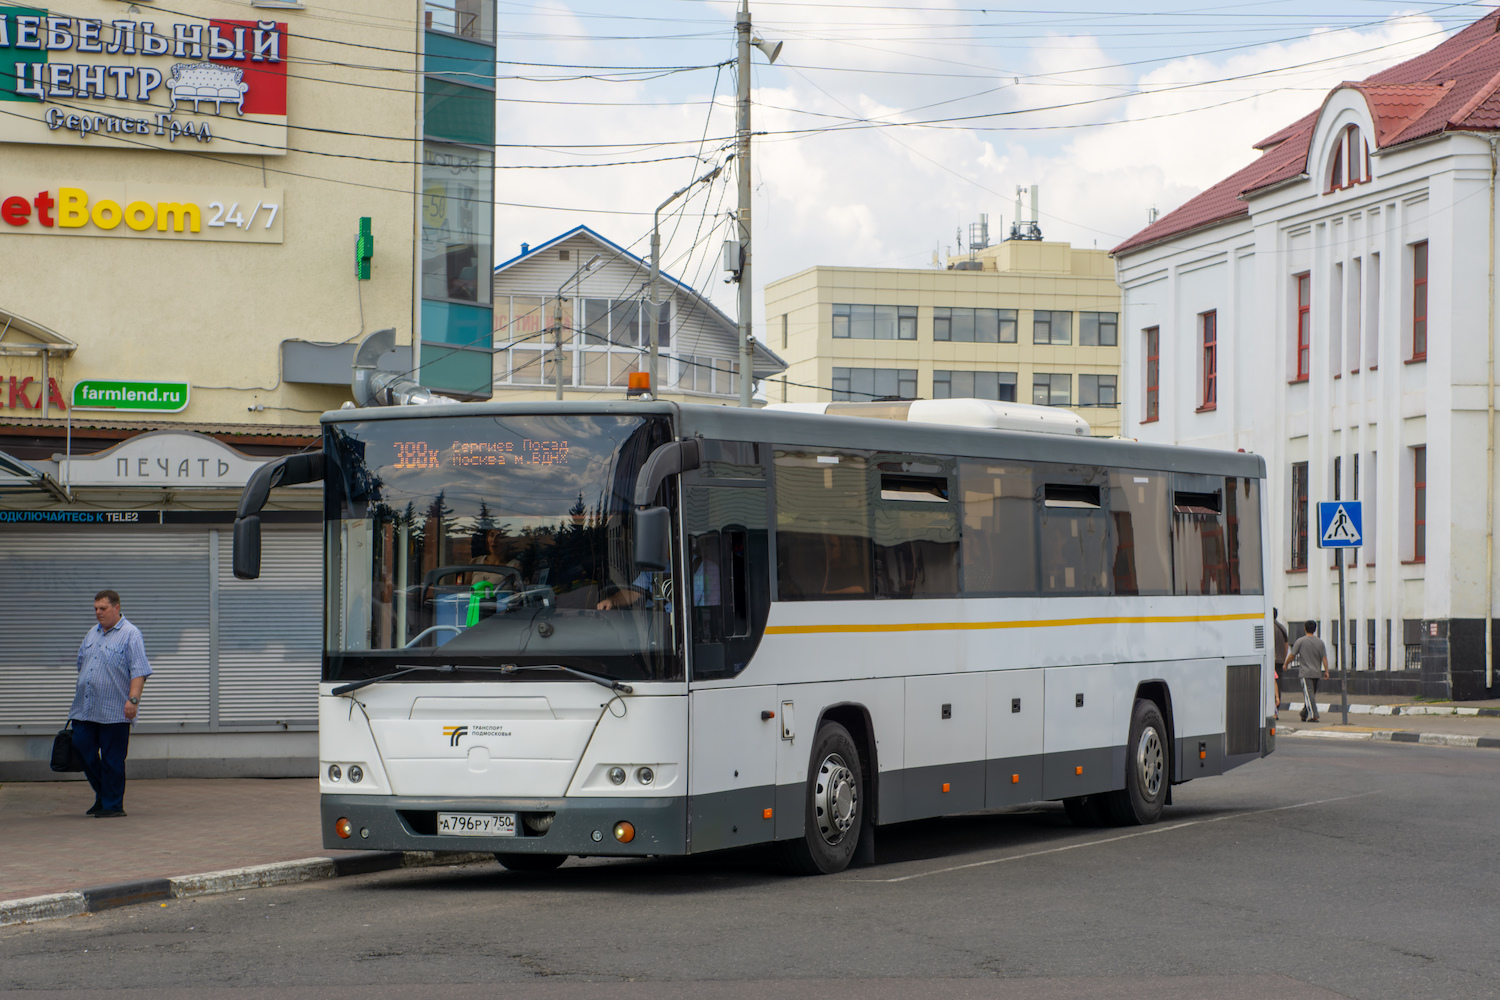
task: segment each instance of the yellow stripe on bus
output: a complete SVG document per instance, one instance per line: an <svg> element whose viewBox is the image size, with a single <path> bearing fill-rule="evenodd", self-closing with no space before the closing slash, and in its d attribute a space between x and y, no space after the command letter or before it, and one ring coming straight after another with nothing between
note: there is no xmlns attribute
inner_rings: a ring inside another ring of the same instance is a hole
<svg viewBox="0 0 1500 1000"><path fill-rule="evenodd" d="M987 622L896 623L890 624L814 625L768 626L764 632L769 635L900 632L962 630L982 630L1112 624L1142 624L1220 622L1264 619L1264 613L1243 613L1239 614L1213 615L1116 617L1103 617Z"/></svg>

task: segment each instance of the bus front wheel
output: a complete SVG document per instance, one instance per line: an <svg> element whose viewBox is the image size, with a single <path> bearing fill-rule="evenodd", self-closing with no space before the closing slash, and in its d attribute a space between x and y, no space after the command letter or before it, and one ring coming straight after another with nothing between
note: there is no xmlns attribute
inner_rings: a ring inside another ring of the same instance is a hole
<svg viewBox="0 0 1500 1000"><path fill-rule="evenodd" d="M522 872L545 872L554 870L561 866L568 855L541 854L495 853L496 860L507 870Z"/></svg>
<svg viewBox="0 0 1500 1000"><path fill-rule="evenodd" d="M784 842L783 851L787 867L794 873L811 875L836 873L845 869L853 857L865 819L862 770L857 746L847 730L837 723L829 722L819 728L813 743L805 801L805 831L802 839Z"/></svg>

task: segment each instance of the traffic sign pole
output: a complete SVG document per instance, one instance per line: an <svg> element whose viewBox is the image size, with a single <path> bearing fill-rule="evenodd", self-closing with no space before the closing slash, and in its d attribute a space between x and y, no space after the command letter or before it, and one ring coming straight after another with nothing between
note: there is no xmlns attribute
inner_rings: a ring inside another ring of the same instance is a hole
<svg viewBox="0 0 1500 1000"><path fill-rule="evenodd" d="M1347 637L1345 633L1348 627L1348 622L1345 609L1345 567L1342 547L1335 549L1339 584L1339 605L1340 623L1337 631L1340 644L1338 659L1340 664L1342 695L1342 725L1348 726L1348 689L1349 685L1348 668L1349 657L1343 647L1348 646L1352 648L1352 643L1346 642Z"/></svg>

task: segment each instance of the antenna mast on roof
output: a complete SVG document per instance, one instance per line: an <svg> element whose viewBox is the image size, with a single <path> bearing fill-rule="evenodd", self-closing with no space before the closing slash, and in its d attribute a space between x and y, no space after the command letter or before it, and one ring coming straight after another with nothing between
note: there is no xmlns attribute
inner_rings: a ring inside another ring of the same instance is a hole
<svg viewBox="0 0 1500 1000"><path fill-rule="evenodd" d="M1016 186L1015 219L1012 225L1009 238L1013 240L1021 240L1038 241L1042 239L1042 233L1039 226L1039 185L1033 184L1028 187ZM1022 195L1028 191L1030 196L1031 220L1025 221L1022 216Z"/></svg>

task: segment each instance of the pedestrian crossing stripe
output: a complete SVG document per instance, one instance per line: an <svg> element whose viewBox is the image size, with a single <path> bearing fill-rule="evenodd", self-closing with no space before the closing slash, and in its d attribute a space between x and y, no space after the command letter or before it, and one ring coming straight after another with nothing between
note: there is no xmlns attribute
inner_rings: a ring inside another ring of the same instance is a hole
<svg viewBox="0 0 1500 1000"><path fill-rule="evenodd" d="M1348 544L1356 544L1360 542L1362 537L1354 521L1345 509L1343 504L1339 504L1322 536L1322 542L1342 542Z"/></svg>

